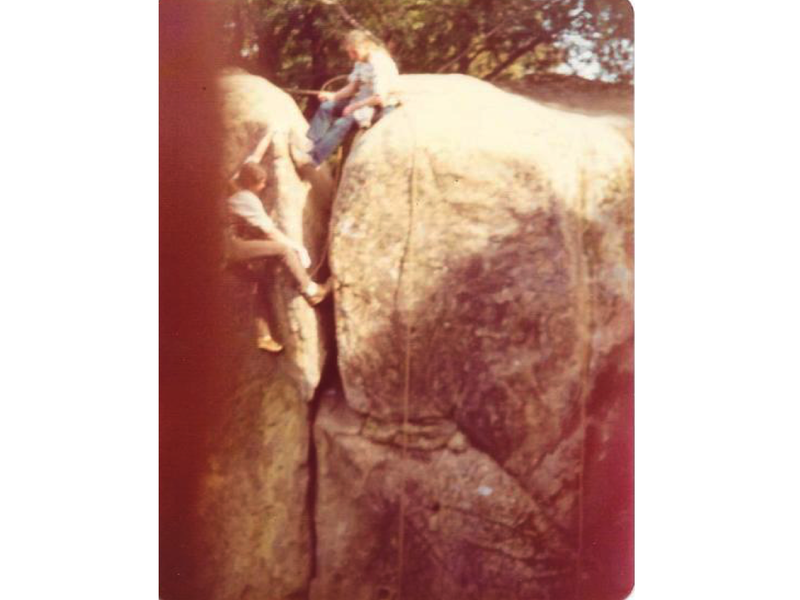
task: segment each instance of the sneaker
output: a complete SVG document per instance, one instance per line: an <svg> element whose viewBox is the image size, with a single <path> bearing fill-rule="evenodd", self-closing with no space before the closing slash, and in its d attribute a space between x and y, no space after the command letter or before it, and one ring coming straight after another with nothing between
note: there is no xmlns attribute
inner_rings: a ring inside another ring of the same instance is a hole
<svg viewBox="0 0 800 600"><path fill-rule="evenodd" d="M305 295L305 298L310 306L316 306L323 302L330 293L332 288L331 281L329 278L326 282L317 285L317 292L312 295Z"/></svg>
<svg viewBox="0 0 800 600"><path fill-rule="evenodd" d="M257 344L259 349L269 352L274 353L279 353L284 349L283 345L276 341L275 339L268 335L259 337Z"/></svg>
<svg viewBox="0 0 800 600"><path fill-rule="evenodd" d="M291 145L290 150L292 159L296 167L300 171L315 171L320 165L316 162L311 154L305 151L299 149Z"/></svg>
<svg viewBox="0 0 800 600"><path fill-rule="evenodd" d="M289 145L290 155L295 165L298 170L306 170L315 171L320 166L309 152L300 144L292 142Z"/></svg>

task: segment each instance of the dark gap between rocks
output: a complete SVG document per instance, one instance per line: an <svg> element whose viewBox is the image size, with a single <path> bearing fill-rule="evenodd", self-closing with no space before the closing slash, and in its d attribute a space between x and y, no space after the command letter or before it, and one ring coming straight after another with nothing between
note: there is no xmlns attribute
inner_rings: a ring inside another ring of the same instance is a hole
<svg viewBox="0 0 800 600"><path fill-rule="evenodd" d="M333 318L334 312L333 297L319 308L327 313L324 320L326 337L331 340L321 378L312 398L308 404L308 486L306 498L307 511L309 516L310 554L310 567L309 584L317 576L317 548L316 515L318 468L318 462L314 431L316 419L321 404L326 396L343 394L343 388L338 367L338 356Z"/></svg>

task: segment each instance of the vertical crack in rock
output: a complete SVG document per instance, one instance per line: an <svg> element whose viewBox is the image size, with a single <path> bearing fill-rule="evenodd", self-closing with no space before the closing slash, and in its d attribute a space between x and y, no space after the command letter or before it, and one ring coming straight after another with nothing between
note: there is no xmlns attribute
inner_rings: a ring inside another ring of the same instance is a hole
<svg viewBox="0 0 800 600"><path fill-rule="evenodd" d="M317 543L316 520L316 508L318 469L316 446L314 438L314 425L321 400L321 397L324 393L323 381L316 391L313 400L309 403L308 420L308 483L306 500L309 523L309 534L310 546L309 559L310 563L308 586L316 575L316 553Z"/></svg>
<svg viewBox="0 0 800 600"><path fill-rule="evenodd" d="M585 481L586 463L587 414L587 401L590 388L592 350L591 333L594 329L594 313L590 287L593 281L593 272L591 262L584 246L586 224L584 218L578 217L573 224L573 241L575 249L575 268L578 275L577 298L580 313L583 317L580 323L581 343L579 380L577 388L577 400L580 418L580 433L578 471L577 517L578 521L575 573L575 594L576 600L580 599L582 591L583 570L585 497L586 489ZM587 214L587 176L585 170L581 170L579 188L580 215Z"/></svg>
<svg viewBox="0 0 800 600"><path fill-rule="evenodd" d="M610 565L630 560L624 551L604 542L606 531L624 542L629 531L627 498L616 491L620 466L628 465L624 435L628 351L624 341L632 336L627 229L631 205L629 177L618 173L630 151L600 123L542 108L464 77L406 76L409 84L437 90L437 94L420 94L354 141L333 207L333 187L310 195L288 156L285 136L264 159L275 179L276 220L324 264L330 227L330 267L338 279L336 299L311 310L278 274L267 303L281 315L275 332L288 346L280 357L265 356L253 347L252 314L246 283L230 282L230 354L221 360L232 378L214 430L216 446L204 477L209 599L399 600L468 600L589 597L598 585L613 591L627 585L624 576L607 583L600 580ZM241 139L251 123L292 123L297 131L306 126L294 105L264 82L240 74L226 80L231 101L239 97L240 86L251 90L254 101L231 107ZM406 201L409 147L401 133L408 109L419 119L419 203ZM483 112L485 100L499 110L488 129L463 137L463 115ZM598 495L620 507L611 512L597 499ZM457 95L464 110L452 110Z"/></svg>
<svg viewBox="0 0 800 600"><path fill-rule="evenodd" d="M403 75L409 95L403 106L371 129L352 150L333 212L331 266L340 283L336 309L339 365L347 399L320 405L315 428L318 455L317 558L312 600L370 600L398 590L398 570L405 598L447 600L600 597L594 590L615 591L629 587L628 553L623 547L609 560L594 549L607 530L625 541L627 518L627 498L613 493L626 459L624 408L629 360L613 350L632 336L631 146L606 120L547 108L463 76ZM409 152L407 110L416 116L420 160L419 203L408 204ZM480 121L464 136L463 122L492 106L492 120ZM408 458L397 448L406 419L412 426ZM609 511L598 501L597 490L616 503ZM406 378L406 350L410 347L414 367ZM398 547L406 543L403 566L398 568ZM413 260L409 260L409 229L413 230ZM607 372L608 385L598 387L598 378Z"/></svg>
<svg viewBox="0 0 800 600"><path fill-rule="evenodd" d="M310 556L309 583L315 578L317 566L317 538L316 523L317 503L318 465L317 452L314 429L319 408L325 397L342 389L337 363L335 335L331 334L331 342L320 382L308 407L308 485L306 499L309 522Z"/></svg>
<svg viewBox="0 0 800 600"><path fill-rule="evenodd" d="M332 293L328 301L316 309L323 312L321 321L323 324L322 337L327 340L325 362L323 366L319 383L308 405L307 421L308 433L308 447L307 470L308 476L306 496L306 512L308 516L309 548L309 565L306 598L310 597L311 584L317 575L317 508L319 468L315 428L318 412L326 397L330 398L331 395L342 394L342 384L338 366L338 358L335 325L335 300ZM329 216L323 241L329 245L332 226ZM323 260L320 266L324 266L323 271L327 271L328 247L323 249ZM335 202L338 184L334 182L331 194L332 202Z"/></svg>
<svg viewBox="0 0 800 600"><path fill-rule="evenodd" d="M213 348L222 388L215 392L207 427L197 434L207 440L192 483L197 487L196 529L198 541L184 551L198 562L190 593L178 597L221 600L299 600L306 597L315 570L316 538L315 530L317 457L312 430L321 395L335 377L335 352L327 353L333 339L330 301L314 309L301 298L294 283L281 268L266 264L233 264L224 272L219 291L221 310L217 316L221 343ZM292 98L265 80L237 70L222 73L216 83L222 106L224 174L233 173L260 140L269 135L271 143L261 162L269 181L261 202L283 233L306 247L313 260L323 262L333 188L328 168L322 168L312 182L300 177L288 154L289 133L301 135L309 127ZM276 356L257 349L257 318L268 320L272 333L286 348ZM316 281L325 280L325 271L315 274Z"/></svg>

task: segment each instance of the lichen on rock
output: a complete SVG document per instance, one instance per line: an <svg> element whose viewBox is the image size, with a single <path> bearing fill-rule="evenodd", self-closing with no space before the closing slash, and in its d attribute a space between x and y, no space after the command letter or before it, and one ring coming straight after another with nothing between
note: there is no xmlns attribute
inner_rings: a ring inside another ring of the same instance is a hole
<svg viewBox="0 0 800 600"><path fill-rule="evenodd" d="M615 599L630 588L632 509L630 492L633 314L633 194L631 142L615 120L548 107L463 75L403 75L403 105L354 140L331 208L332 181L326 169L311 182L298 176L287 149L289 132L303 133L307 124L290 98L262 79L234 72L221 81L228 144L228 171L245 155L258 126L280 133L265 159L273 185L267 200L281 227L321 259L331 226L330 268L335 277L335 340L328 339L324 313L310 309L278 272L269 290L269 304L283 317L278 332L288 349L280 358L260 356L253 344L251 284L229 275L226 321L231 335L219 359L231 372L201 493L201 515L206 525L205 594L214 599L470 600L589 597ZM335 345L341 389L328 390L309 406Z"/></svg>
<svg viewBox="0 0 800 600"><path fill-rule="evenodd" d="M320 467L319 481L317 574L311 598L374 598L380 589L403 589L416 599L563 597L591 584L586 524L599 509L619 520L631 518L628 500L601 509L591 502L591 463L604 455L592 436L592 456L587 453L590 434L604 429L606 440L630 434L625 408L630 402L631 358L623 351L632 341L632 147L610 120L548 108L466 76L403 76L404 104L355 141L333 207L331 265L338 282L335 307L338 354L346 409L322 414L316 426ZM445 442L422 447L411 433L412 447L403 453L389 429L402 430L406 421L413 430L458 431L467 447L456 453ZM340 433L335 421L348 410L363 417L365 425L356 433ZM612 387L596 385L610 368L619 373ZM401 495L409 507L403 524L397 519ZM396 549L400 528L409 529L404 550ZM398 551L408 558L403 574L398 572ZM613 474L626 484L625 464ZM373 423L380 423L384 435L376 437Z"/></svg>
<svg viewBox="0 0 800 600"><path fill-rule="evenodd" d="M256 295L256 282L230 267L225 274L223 290L226 336L217 352L228 385L219 397L218 416L210 433L208 464L198 493L203 545L197 552L200 560L198 594L214 600L239 600L243 598L305 598L311 573L313 551L311 535L312 517L308 506L310 402L316 392L331 345L329 317L308 305L285 272L273 268L269 280L261 280L266 303ZM269 175L265 204L281 230L305 245L316 263L323 259L334 182L324 169L312 184L298 176L288 152L288 137L293 131L304 132L307 124L292 98L260 77L234 71L218 81L225 129L225 175L230 176L253 148L260 132L275 135L263 163ZM281 355L268 355L256 348L255 318L266 306L270 307L272 331L286 347Z"/></svg>

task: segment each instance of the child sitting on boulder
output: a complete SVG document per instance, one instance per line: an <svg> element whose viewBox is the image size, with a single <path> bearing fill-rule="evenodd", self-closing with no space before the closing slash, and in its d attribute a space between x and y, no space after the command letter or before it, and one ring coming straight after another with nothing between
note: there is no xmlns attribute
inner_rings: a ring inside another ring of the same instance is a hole
<svg viewBox="0 0 800 600"><path fill-rule="evenodd" d="M398 100L396 94L399 76L397 66L385 48L366 32L354 29L344 38L344 47L354 65L346 86L335 92L319 92L318 97L322 103L312 119L307 136L311 143L306 145L296 141L292 147L293 157L297 166L320 165L339 147L354 126L367 128L371 125L377 109L381 109L380 117L385 116L397 106Z"/></svg>
<svg viewBox="0 0 800 600"><path fill-rule="evenodd" d="M320 284L312 281L306 270L310 265L310 258L306 249L281 232L267 213L258 195L266 186L267 174L263 167L259 164L269 144L269 137L266 136L234 177L239 190L228 198L227 205L231 219L232 233L229 243L232 260L237 261L273 257L281 261L297 284L299 290L311 306L316 306L324 300L330 291L330 281ZM265 322L259 321L259 348L276 353L282 350L282 346L272 338Z"/></svg>

